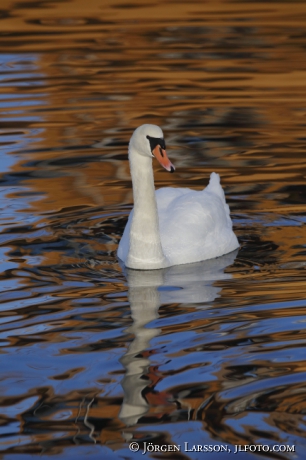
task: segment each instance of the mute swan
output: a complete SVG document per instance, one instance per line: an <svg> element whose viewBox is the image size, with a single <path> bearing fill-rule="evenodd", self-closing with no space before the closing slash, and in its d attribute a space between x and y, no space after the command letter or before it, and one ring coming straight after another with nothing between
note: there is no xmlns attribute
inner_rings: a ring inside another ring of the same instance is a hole
<svg viewBox="0 0 306 460"><path fill-rule="evenodd" d="M203 191L197 191L186 188L161 188L155 192L152 164L152 160L154 156L167 171L172 172L176 169L167 157L165 142L161 128L155 125L145 124L136 129L131 137L128 149L133 188L134 207L131 212L118 248L118 256L128 268L148 270L164 268L170 266L191 263L218 257L234 250L240 246L233 231L229 210L220 181L219 174L211 173L209 185Z"/></svg>

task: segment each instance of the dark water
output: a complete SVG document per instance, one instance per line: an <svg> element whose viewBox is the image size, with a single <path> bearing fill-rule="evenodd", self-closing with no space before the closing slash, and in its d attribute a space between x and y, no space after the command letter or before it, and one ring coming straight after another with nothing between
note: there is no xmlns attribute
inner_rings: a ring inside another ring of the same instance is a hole
<svg viewBox="0 0 306 460"><path fill-rule="evenodd" d="M195 459L207 457L210 453L184 451L184 444L228 446L234 456L235 445L295 446L295 452L264 452L269 459L303 459L306 446L306 302L305 298L306 234L306 58L306 2L217 1L209 2L81 1L1 1L0 13L0 220L1 287L0 332L1 356L0 379L0 447L3 458L18 459L57 457L65 459L90 457L100 459L171 458L172 453L149 453L142 457L144 443L182 446L175 458ZM133 202L126 147L133 129L146 121L163 127L170 157L178 170L171 176L155 165L156 186L184 186L202 189L213 170L220 174L242 249L218 260L152 272L122 272L115 252ZM260 458L262 453L238 452L234 459ZM131 453L128 446L133 440L140 444L140 452ZM229 455L211 452L215 460Z"/></svg>

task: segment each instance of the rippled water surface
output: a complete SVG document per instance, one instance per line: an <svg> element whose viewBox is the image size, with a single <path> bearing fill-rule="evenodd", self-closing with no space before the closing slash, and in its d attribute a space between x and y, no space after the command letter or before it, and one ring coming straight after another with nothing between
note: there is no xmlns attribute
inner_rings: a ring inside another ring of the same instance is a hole
<svg viewBox="0 0 306 460"><path fill-rule="evenodd" d="M210 454L184 451L183 445L227 445L233 455L236 445L295 446L295 452L268 453L268 458L304 459L306 444L306 302L305 298L306 234L306 2L226 1L153 2L116 0L26 1L1 0L0 15L0 290L0 333L1 355L0 380L0 450L4 458L21 459L50 457L124 459L142 458L143 446L181 445L177 459L199 459ZM170 157L177 169L171 176L155 164L155 186L205 187L212 170L220 174L241 249L220 259L153 272L123 271L115 255L133 201L126 148L133 129L146 121L163 127ZM240 452L234 457L239 460L260 458L261 453ZM173 458L171 453L146 453L147 458ZM129 452L129 442L139 442L139 453ZM215 459L229 455L210 453Z"/></svg>

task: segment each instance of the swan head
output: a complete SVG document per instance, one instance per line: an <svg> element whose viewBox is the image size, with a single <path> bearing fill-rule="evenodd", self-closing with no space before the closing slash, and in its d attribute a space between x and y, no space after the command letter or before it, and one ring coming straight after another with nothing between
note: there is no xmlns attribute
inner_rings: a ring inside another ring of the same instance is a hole
<svg viewBox="0 0 306 460"><path fill-rule="evenodd" d="M143 156L151 157L155 157L158 161L166 170L170 172L174 172L175 168L169 159L166 152L166 147L162 130L159 126L150 124L145 124L138 127L134 132L131 138L129 146L129 150L132 150Z"/></svg>

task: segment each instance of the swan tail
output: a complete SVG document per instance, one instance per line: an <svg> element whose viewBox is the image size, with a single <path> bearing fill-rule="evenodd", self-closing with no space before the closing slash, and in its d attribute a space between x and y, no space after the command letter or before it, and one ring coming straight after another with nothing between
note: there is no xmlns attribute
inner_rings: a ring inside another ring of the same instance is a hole
<svg viewBox="0 0 306 460"><path fill-rule="evenodd" d="M217 195L225 202L225 197L224 192L221 186L220 181L220 175L214 172L211 174L209 183L206 188L207 191L213 193Z"/></svg>
<svg viewBox="0 0 306 460"><path fill-rule="evenodd" d="M232 222L230 216L230 209L227 203L226 204L225 194L220 182L220 175L214 172L211 174L209 183L206 189L208 192L212 193L220 198L222 202L224 211L226 216L227 223L230 228L232 228Z"/></svg>

